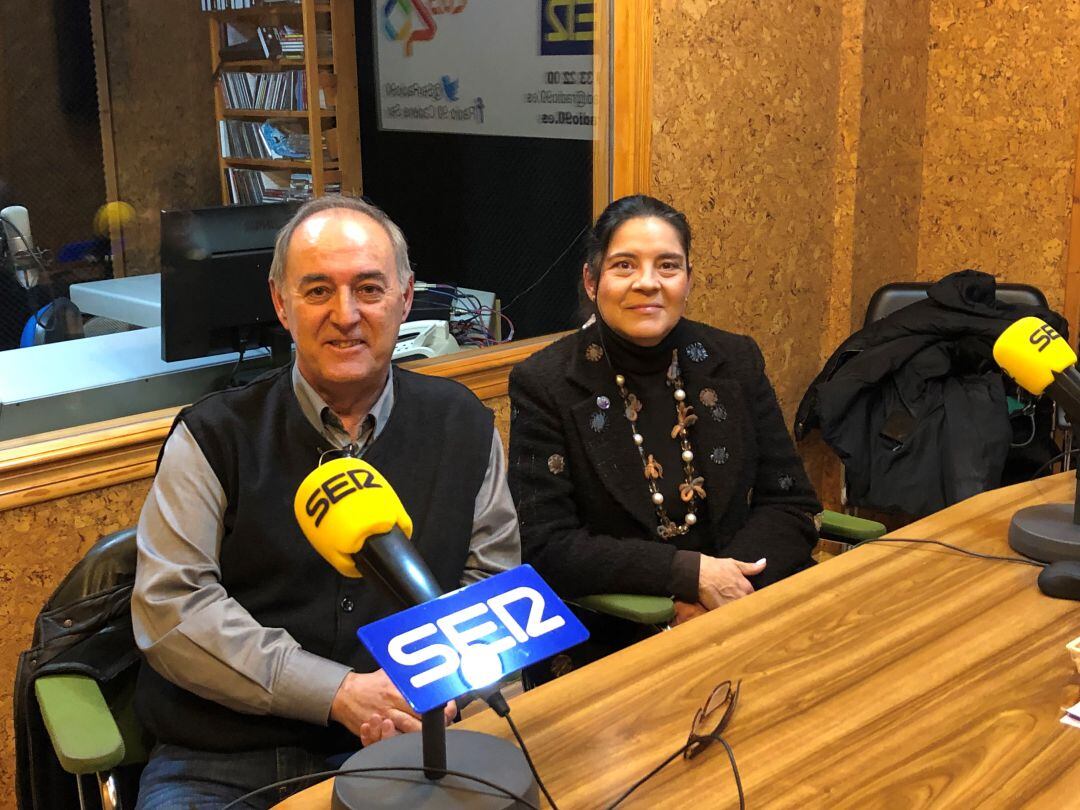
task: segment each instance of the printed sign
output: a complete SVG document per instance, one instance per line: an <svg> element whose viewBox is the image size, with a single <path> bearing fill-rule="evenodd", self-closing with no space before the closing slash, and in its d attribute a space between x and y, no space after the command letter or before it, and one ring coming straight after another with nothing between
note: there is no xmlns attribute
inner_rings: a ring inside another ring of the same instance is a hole
<svg viewBox="0 0 1080 810"><path fill-rule="evenodd" d="M357 635L415 711L422 713L474 689L481 689L522 668L587 640L588 631L529 564L524 565L364 626Z"/></svg>
<svg viewBox="0 0 1080 810"><path fill-rule="evenodd" d="M591 140L594 122L593 89L594 1L587 0L374 0L379 121L381 129L388 130Z"/></svg>

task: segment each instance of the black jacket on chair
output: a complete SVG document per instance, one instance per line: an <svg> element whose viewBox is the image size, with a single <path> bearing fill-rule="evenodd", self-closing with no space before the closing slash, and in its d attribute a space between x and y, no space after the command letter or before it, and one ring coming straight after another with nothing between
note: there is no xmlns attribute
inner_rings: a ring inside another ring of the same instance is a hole
<svg viewBox="0 0 1080 810"><path fill-rule="evenodd" d="M130 603L135 567L135 529L128 529L103 537L71 571L53 593L36 620L32 647L20 655L14 692L17 803L20 810L47 810L78 807L75 778L62 770L41 717L33 685L39 676L76 672L96 679L108 696L126 679L133 679L141 657L132 634Z"/></svg>
<svg viewBox="0 0 1080 810"><path fill-rule="evenodd" d="M929 288L927 299L907 306L851 335L832 355L805 395L796 414L795 433L801 439L816 427L845 465L849 504L919 515L928 514L982 491L1000 486L1013 437L1008 414L1004 376L991 357L996 337L1014 321L1029 314L1043 319L1064 335L1068 325L1060 315L1041 307L1012 305L996 300L994 276L968 269L945 277ZM1033 418L1028 436L1050 442L1048 419L1038 429Z"/></svg>
<svg viewBox="0 0 1080 810"><path fill-rule="evenodd" d="M509 478L521 525L523 557L565 598L603 592L669 595L676 546L657 537L657 520L637 449L619 403L613 406L610 418L597 420L598 397L622 403L612 370L600 351L596 324L563 338L517 366L510 375L511 416ZM813 517L821 509L785 426L773 389L765 375L763 356L752 339L683 320L678 350L687 402L693 404L699 418L690 431L696 467L705 480L708 546L703 553L750 562L767 557L767 568L750 582L760 588L811 564L810 553L817 540ZM717 403L711 408L701 404L701 392L708 389L715 393Z"/></svg>

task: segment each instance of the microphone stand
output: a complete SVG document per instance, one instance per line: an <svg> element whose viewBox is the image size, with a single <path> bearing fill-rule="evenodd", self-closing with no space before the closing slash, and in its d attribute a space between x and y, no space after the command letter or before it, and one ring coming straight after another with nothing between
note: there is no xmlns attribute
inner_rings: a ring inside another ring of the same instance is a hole
<svg viewBox="0 0 1080 810"><path fill-rule="evenodd" d="M538 806L538 785L523 754L514 744L492 735L460 730L451 731L451 757L448 763L445 704L422 713L419 747L414 733L399 735L356 752L340 768L383 768L391 778L380 782L376 792L362 774L337 776L333 790L331 810L352 810L378 808L453 808L457 810L516 810L522 805L515 799L490 790L479 783L444 773L449 768L499 785ZM437 598L443 594L432 573L403 532L395 526L389 533L368 538L361 550L351 556L361 574L402 610ZM497 688L493 708L497 713L510 712ZM394 771L402 766L412 768L421 764L423 778L412 771Z"/></svg>
<svg viewBox="0 0 1080 810"><path fill-rule="evenodd" d="M446 754L446 743L445 704L425 712L422 716L422 746L424 774L429 780L436 781L443 778L447 767Z"/></svg>
<svg viewBox="0 0 1080 810"><path fill-rule="evenodd" d="M388 573L394 571L393 560L407 560L416 556L415 550L401 530L395 527L390 533L368 540L362 552L353 555L354 563L365 578L377 584L386 596L396 602L399 610L434 599L442 594L434 589L435 580L429 571L409 570L414 576L391 577ZM446 756L445 704L425 712L421 717L424 774L430 780L436 781L442 778L447 767Z"/></svg>
<svg viewBox="0 0 1080 810"><path fill-rule="evenodd" d="M1008 536L1010 547L1022 554L1036 560L1048 563L1065 560L1080 560L1080 464L1076 468L1076 488L1072 505L1065 503L1041 504L1018 510L1011 520ZM1080 424L1080 374L1075 367L1070 367L1063 372L1053 372L1053 381L1046 390L1075 426Z"/></svg>

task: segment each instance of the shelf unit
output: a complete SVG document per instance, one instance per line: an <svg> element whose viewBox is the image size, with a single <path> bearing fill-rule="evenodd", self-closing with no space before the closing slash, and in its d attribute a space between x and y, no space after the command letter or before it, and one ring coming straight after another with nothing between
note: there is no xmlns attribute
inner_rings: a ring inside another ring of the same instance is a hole
<svg viewBox="0 0 1080 810"><path fill-rule="evenodd" d="M260 4L250 8L202 12L209 18L211 58L214 93L215 125L219 132L223 121L255 121L277 119L305 122L311 146L311 158L303 160L222 157L219 135L218 158L222 202L232 204L228 169L311 171L312 197L322 196L328 184L339 183L343 194L359 196L362 192L358 94L356 68L356 47L353 0L298 0L291 3ZM223 72L280 73L300 70L306 75L307 110L228 109L218 77ZM254 59L222 62L220 55L224 25L229 22L271 26L288 25L301 28L305 47L302 59ZM333 74L335 102L333 109L319 108L320 73ZM325 132L335 129L337 160L328 159L321 148ZM327 30L331 32L332 58L318 55L317 32Z"/></svg>

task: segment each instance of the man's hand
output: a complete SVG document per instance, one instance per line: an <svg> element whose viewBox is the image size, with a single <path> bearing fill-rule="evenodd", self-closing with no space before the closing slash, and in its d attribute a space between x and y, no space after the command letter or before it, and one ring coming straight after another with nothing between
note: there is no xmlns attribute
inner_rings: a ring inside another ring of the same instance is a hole
<svg viewBox="0 0 1080 810"><path fill-rule="evenodd" d="M330 718L340 723L359 737L365 746L402 732L418 731L421 727L419 716L407 703L382 669L372 673L349 673L342 682L331 704ZM450 701L445 708L445 720L448 725L457 713L456 702Z"/></svg>
<svg viewBox="0 0 1080 810"><path fill-rule="evenodd" d="M718 558L702 555L699 573L699 601L706 609L711 610L749 594L755 590L746 577L757 575L767 567L765 557L752 564L728 558Z"/></svg>
<svg viewBox="0 0 1080 810"><path fill-rule="evenodd" d="M708 610L701 604L696 602L692 603L674 600L675 612L675 616L671 623L673 627L686 622L693 618L705 614Z"/></svg>

